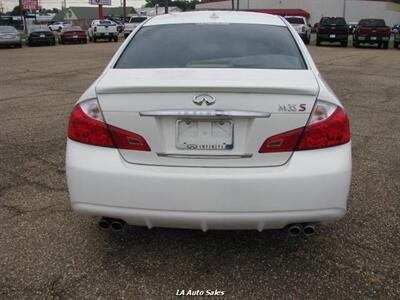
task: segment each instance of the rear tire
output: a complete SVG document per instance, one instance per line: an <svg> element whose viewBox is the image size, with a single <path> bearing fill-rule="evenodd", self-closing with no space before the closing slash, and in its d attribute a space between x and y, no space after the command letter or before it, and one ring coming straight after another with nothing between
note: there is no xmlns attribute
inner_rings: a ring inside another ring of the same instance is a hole
<svg viewBox="0 0 400 300"><path fill-rule="evenodd" d="M348 47L348 41L342 41L341 43L341 47Z"/></svg>
<svg viewBox="0 0 400 300"><path fill-rule="evenodd" d="M360 42L357 40L353 42L354 47L356 48L360 48Z"/></svg>
<svg viewBox="0 0 400 300"><path fill-rule="evenodd" d="M397 49L398 49L399 45L399 42L394 42L394 48Z"/></svg>

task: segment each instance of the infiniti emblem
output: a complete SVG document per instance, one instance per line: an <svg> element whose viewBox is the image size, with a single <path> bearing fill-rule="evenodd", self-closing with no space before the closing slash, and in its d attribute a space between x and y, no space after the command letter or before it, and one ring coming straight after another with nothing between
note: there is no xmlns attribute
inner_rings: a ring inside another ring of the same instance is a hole
<svg viewBox="0 0 400 300"><path fill-rule="evenodd" d="M193 98L193 102L198 105L202 105L204 103L208 106L213 104L217 101L216 100L213 96L206 94L201 94L199 95L198 95Z"/></svg>

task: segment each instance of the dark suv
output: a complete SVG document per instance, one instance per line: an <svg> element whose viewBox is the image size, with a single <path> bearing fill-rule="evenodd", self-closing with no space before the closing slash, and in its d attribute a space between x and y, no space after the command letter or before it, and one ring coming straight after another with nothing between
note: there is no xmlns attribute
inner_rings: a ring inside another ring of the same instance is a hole
<svg viewBox="0 0 400 300"><path fill-rule="evenodd" d="M342 47L347 47L348 43L348 37L349 35L348 30L348 26L345 19L342 17L322 17L320 21L319 25L317 29L317 43L316 41L317 46L320 46L321 42L327 42L331 43L336 42L340 42Z"/></svg>

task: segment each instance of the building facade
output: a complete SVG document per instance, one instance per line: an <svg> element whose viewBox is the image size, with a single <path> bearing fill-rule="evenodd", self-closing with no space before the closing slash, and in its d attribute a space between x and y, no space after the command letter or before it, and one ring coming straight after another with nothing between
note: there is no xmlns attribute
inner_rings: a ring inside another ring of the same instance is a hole
<svg viewBox="0 0 400 300"><path fill-rule="evenodd" d="M361 0L233 0L235 10L239 4L239 10L251 10L274 9L278 10L287 9L301 9L309 13L310 17L308 21L312 24L319 22L320 18L324 16L344 16L348 22L357 22L363 18L379 18L384 19L389 26L400 24L400 1L396 0L383 0L379 1ZM232 9L232 0L206 0L196 6L196 10L228 9Z"/></svg>

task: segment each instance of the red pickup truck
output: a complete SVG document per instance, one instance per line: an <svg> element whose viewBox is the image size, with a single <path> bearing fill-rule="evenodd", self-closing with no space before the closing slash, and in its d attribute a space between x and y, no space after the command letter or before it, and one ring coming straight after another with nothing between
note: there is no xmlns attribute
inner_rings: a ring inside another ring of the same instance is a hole
<svg viewBox="0 0 400 300"><path fill-rule="evenodd" d="M360 47L360 44L377 44L379 48L383 47L384 49L388 49L389 41L390 40L391 28L386 25L384 19L361 19L358 24L353 34L353 46L357 48Z"/></svg>

